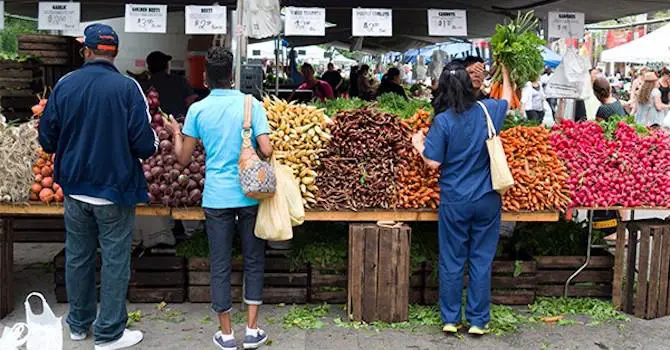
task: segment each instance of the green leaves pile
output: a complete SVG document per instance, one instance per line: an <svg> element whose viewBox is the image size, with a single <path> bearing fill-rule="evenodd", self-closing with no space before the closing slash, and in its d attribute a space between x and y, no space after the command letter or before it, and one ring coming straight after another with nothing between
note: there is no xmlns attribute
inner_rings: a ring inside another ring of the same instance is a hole
<svg viewBox="0 0 670 350"><path fill-rule="evenodd" d="M424 100L412 99L406 99L399 95L392 93L387 93L378 97L376 107L381 111L395 115L402 119L406 119L414 115L419 109L423 109L426 111L432 112L432 107L430 103Z"/></svg>
<svg viewBox="0 0 670 350"><path fill-rule="evenodd" d="M619 124L623 122L635 128L637 134L641 136L645 136L649 135L649 130L646 126L635 123L634 116L613 116L607 121L602 121L598 123L603 128L603 133L608 140L614 140L615 137L614 134L618 128Z"/></svg>
<svg viewBox="0 0 670 350"><path fill-rule="evenodd" d="M541 53L540 46L544 45L545 41L538 36L539 28L539 20L531 11L523 15L519 12L516 19L504 24L498 24L494 35L491 40L494 60L498 66L498 70L494 78L497 82L502 80L500 66L504 64L510 71L511 79L515 82L517 87L521 87L530 81L536 81L544 68L544 61Z"/></svg>
<svg viewBox="0 0 670 350"><path fill-rule="evenodd" d="M323 101L315 100L310 103L318 108L325 108L325 114L330 117L334 116L336 114L340 111L345 110L358 109L363 107L366 103L365 101L358 98L353 98L349 99L345 98L339 98L335 99Z"/></svg>
<svg viewBox="0 0 670 350"><path fill-rule="evenodd" d="M536 121L530 121L523 117L518 110L513 110L508 112L508 114L505 119L503 125L502 130L510 129L518 126L522 126L533 127L541 125L541 123Z"/></svg>

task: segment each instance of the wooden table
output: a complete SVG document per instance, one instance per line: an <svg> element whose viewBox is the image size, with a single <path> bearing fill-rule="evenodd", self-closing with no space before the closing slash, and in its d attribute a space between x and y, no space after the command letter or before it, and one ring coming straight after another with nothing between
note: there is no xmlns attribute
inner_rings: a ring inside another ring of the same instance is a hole
<svg viewBox="0 0 670 350"><path fill-rule="evenodd" d="M62 205L46 205L35 203L34 204L22 205L0 204L0 226L4 229L0 229L0 319L12 311L14 302L12 294L13 266L13 247L14 241L13 222L14 218L38 216L45 217L58 217L63 215L64 210ZM352 211L306 211L305 221L338 222L369 222L386 221L409 222L424 222L437 221L438 216L436 210L376 210ZM186 208L182 209L144 206L138 206L136 212L137 216L160 217L170 217L176 220L204 220L204 213L202 208ZM560 215L556 212L521 212L517 213L502 213L502 221L520 221L553 222L558 221Z"/></svg>

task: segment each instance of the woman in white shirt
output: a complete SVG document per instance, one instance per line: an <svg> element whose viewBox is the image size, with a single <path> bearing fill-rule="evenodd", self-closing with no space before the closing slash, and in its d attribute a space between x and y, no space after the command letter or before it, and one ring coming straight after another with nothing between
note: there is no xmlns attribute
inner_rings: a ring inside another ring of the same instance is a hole
<svg viewBox="0 0 670 350"><path fill-rule="evenodd" d="M658 87L658 76L653 72L647 72L643 78L644 82L639 90L635 100L636 102L633 108L633 113L635 116L635 122L643 125L656 127L657 126L662 126L667 112L670 108L670 106L661 102L661 93Z"/></svg>

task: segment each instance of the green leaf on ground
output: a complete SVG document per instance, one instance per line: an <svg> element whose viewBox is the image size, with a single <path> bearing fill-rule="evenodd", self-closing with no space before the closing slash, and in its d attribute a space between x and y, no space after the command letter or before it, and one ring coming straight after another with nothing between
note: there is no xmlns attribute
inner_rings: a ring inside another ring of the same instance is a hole
<svg viewBox="0 0 670 350"><path fill-rule="evenodd" d="M298 306L294 306L282 317L282 324L285 329L289 329L295 327L301 329L321 329L325 324L322 319L330 312L330 307L326 304L316 306L310 305Z"/></svg>

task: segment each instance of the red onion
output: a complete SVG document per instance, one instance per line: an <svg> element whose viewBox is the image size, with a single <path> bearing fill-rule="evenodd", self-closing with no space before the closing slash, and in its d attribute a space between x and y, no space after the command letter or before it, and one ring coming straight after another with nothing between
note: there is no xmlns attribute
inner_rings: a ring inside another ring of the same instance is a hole
<svg viewBox="0 0 670 350"><path fill-rule="evenodd" d="M144 171L144 176L146 181L151 182L153 179L152 173L149 171Z"/></svg>
<svg viewBox="0 0 670 350"><path fill-rule="evenodd" d="M200 174L203 176L205 176L206 172L206 166L204 165L203 164L200 168Z"/></svg>
<svg viewBox="0 0 670 350"><path fill-rule="evenodd" d="M159 113L157 113L153 115L152 119L152 123L162 127L164 126L164 123L162 115Z"/></svg>
<svg viewBox="0 0 670 350"><path fill-rule="evenodd" d="M187 175L182 175L178 176L177 182L182 186L186 186L188 183L189 179Z"/></svg>
<svg viewBox="0 0 670 350"><path fill-rule="evenodd" d="M205 184L205 178L201 179L199 182L199 186L202 188L204 188Z"/></svg>
<svg viewBox="0 0 670 350"><path fill-rule="evenodd" d="M186 187L187 191L190 191L197 188L198 187L198 183L195 181L191 179L190 178Z"/></svg>
<svg viewBox="0 0 670 350"><path fill-rule="evenodd" d="M164 129L157 133L159 140L169 140L170 136L170 134Z"/></svg>
<svg viewBox="0 0 670 350"><path fill-rule="evenodd" d="M141 166L143 167L143 171L146 172L150 171L152 166L149 164L145 163Z"/></svg>
<svg viewBox="0 0 670 350"><path fill-rule="evenodd" d="M199 173L195 173L197 174L193 174L191 177L194 181L198 182L203 179L203 176Z"/></svg>
<svg viewBox="0 0 670 350"><path fill-rule="evenodd" d="M169 173L172 181L177 181L180 176L180 172L177 170L176 169L172 169Z"/></svg>
<svg viewBox="0 0 670 350"><path fill-rule="evenodd" d="M149 191L152 195L156 196L160 195L161 191L159 185L154 183L149 186Z"/></svg>
<svg viewBox="0 0 670 350"><path fill-rule="evenodd" d="M197 173L198 173L200 169L200 165L199 164L195 162L191 162L189 165L189 169L192 174Z"/></svg>
<svg viewBox="0 0 670 350"><path fill-rule="evenodd" d="M166 154L168 154L172 152L172 148L173 148L172 142L171 142L167 140L162 140L164 141L160 141L159 147L161 151L161 153Z"/></svg>
<svg viewBox="0 0 670 350"><path fill-rule="evenodd" d="M158 177L163 173L163 169L159 166L155 166L151 168L151 174L153 178L157 178Z"/></svg>

